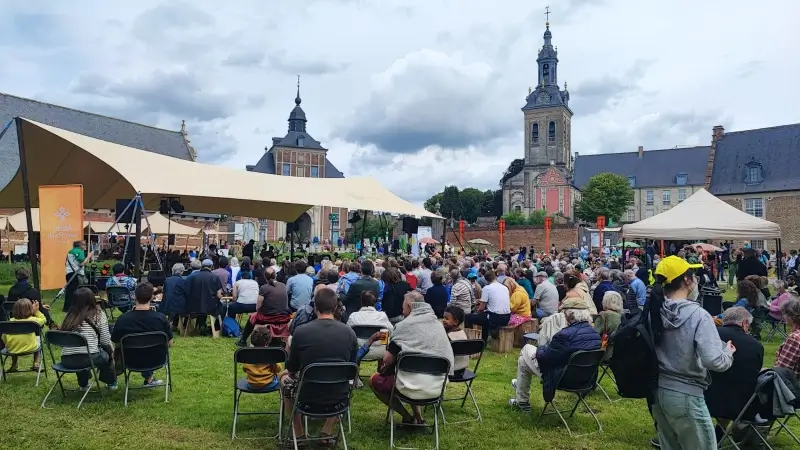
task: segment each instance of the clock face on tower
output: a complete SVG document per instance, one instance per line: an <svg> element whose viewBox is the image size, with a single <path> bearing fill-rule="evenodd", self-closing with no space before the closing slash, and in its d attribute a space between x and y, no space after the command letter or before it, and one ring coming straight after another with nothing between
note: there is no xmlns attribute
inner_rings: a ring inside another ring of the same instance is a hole
<svg viewBox="0 0 800 450"><path fill-rule="evenodd" d="M550 101L550 96L547 92L543 92L541 93L540 93L537 99L537 103L540 104L548 104Z"/></svg>

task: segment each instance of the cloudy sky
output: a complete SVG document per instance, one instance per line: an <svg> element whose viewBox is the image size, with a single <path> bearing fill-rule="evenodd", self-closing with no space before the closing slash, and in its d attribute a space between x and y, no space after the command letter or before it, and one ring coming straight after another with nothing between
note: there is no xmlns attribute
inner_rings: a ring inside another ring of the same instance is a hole
<svg viewBox="0 0 800 450"><path fill-rule="evenodd" d="M301 75L301 93L311 135L329 149L328 158L348 176L373 175L408 201L421 202L450 183L462 187L494 188L511 159L523 157L522 108L528 87L536 84L536 54L543 41L545 0L419 0L191 1L169 0L69 1L30 0L5 4L0 15L0 91L175 130L184 118L201 161L244 169L259 159L273 136L284 136L293 102L297 74ZM714 124L737 130L800 122L798 75L800 71L800 36L795 19L800 16L800 3L784 0L721 0L654 2L630 0L552 0L551 30L560 55L559 83L568 82L573 113L573 151L585 153L634 151L640 144L649 149L708 143Z"/></svg>

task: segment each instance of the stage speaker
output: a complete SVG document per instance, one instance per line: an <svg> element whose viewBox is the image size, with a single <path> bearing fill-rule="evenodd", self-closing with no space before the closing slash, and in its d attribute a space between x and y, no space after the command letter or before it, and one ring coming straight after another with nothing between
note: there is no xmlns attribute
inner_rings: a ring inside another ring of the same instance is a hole
<svg viewBox="0 0 800 450"><path fill-rule="evenodd" d="M168 237L168 245L173 246L171 245L175 245L175 235L173 234L169 234Z"/></svg>
<svg viewBox="0 0 800 450"><path fill-rule="evenodd" d="M402 228L403 232L407 234L412 234L417 233L419 225L419 220L413 217L404 217L403 219Z"/></svg>
<svg viewBox="0 0 800 450"><path fill-rule="evenodd" d="M135 203L131 205L132 199L116 199L115 217L117 222L125 224L133 222L134 215L134 211Z"/></svg>
<svg viewBox="0 0 800 450"><path fill-rule="evenodd" d="M296 230L296 223L294 222L287 222L286 225L286 236L287 238L291 236Z"/></svg>
<svg viewBox="0 0 800 450"><path fill-rule="evenodd" d="M162 198L160 202L159 211L160 214L165 215L170 213L170 204L168 199Z"/></svg>

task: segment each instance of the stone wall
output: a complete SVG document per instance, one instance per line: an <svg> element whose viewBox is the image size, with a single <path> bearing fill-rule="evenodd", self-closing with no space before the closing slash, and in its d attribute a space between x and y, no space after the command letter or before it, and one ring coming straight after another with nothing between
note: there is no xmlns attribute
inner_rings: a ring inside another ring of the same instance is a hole
<svg viewBox="0 0 800 450"><path fill-rule="evenodd" d="M545 244L545 232L543 227L515 227L507 226L504 238L504 245L505 249L512 247L518 248L524 246L530 248L532 245L537 251L544 250ZM551 230L550 234L551 244L555 244L558 249L575 247L578 241L578 227L570 225L563 226L554 226ZM497 227L470 227L465 230L465 241L473 239L484 239L492 243L493 249L499 249L499 235ZM447 239L453 244L453 238Z"/></svg>
<svg viewBox="0 0 800 450"><path fill-rule="evenodd" d="M722 200L740 210L744 210L745 198L751 198L758 197L763 199L765 219L778 224L781 228L782 240L782 250L787 251L800 249L800 219L798 219L798 211L800 211L800 193L795 192L779 193L756 194L744 196L719 196ZM767 249L775 251L775 240L767 240L763 243ZM734 241L734 246L742 247L743 240Z"/></svg>

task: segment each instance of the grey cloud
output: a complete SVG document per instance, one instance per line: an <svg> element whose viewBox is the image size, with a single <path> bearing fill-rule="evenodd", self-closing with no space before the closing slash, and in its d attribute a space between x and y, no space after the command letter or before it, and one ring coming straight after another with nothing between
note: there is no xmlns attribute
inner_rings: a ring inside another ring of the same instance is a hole
<svg viewBox="0 0 800 450"><path fill-rule="evenodd" d="M745 63L739 66L736 72L736 77L741 79L749 77L760 70L763 70L764 61L757 60L753 60Z"/></svg>
<svg viewBox="0 0 800 450"><path fill-rule="evenodd" d="M248 68L273 69L280 72L293 75L297 74L316 75L321 75L340 72L347 69L351 63L346 61L329 61L324 58L297 57L293 55L289 55L284 51L277 51L272 54L256 49L238 51L229 55L223 62L226 66L241 68Z"/></svg>
<svg viewBox="0 0 800 450"><path fill-rule="evenodd" d="M231 115L235 113L238 101L232 100L227 92L212 92L205 88L194 74L185 71L173 72L157 71L144 78L125 80L114 80L95 74L82 75L69 87L72 93L95 95L103 97L124 99L130 109L146 113L158 112L184 119L196 119L206 121Z"/></svg>
<svg viewBox="0 0 800 450"><path fill-rule="evenodd" d="M437 146L445 148L458 148L482 144L507 134L518 126L514 118L515 109L502 101L508 93L499 93L495 82L497 77L487 65L466 65L443 54L427 50L409 55L395 63L386 73L382 74L380 86L338 126L339 137L364 146L373 145L382 150L392 153L412 153L429 146Z"/></svg>
<svg viewBox="0 0 800 450"><path fill-rule="evenodd" d="M13 13L0 19L0 37L5 41L16 41L27 47L59 47L65 44L64 34L65 30L64 24L67 18L56 14L33 12L25 12Z"/></svg>
<svg viewBox="0 0 800 450"><path fill-rule="evenodd" d="M264 52L253 50L255 51L243 51L231 54L223 62L225 65L233 67L247 67L260 66L264 63L266 56Z"/></svg>
<svg viewBox="0 0 800 450"><path fill-rule="evenodd" d="M217 121L205 123L199 123L196 130L193 124L189 123L189 137L191 144L197 151L199 161L213 163L227 160L237 152L238 144L236 137L228 131L227 124Z"/></svg>
<svg viewBox="0 0 800 450"><path fill-rule="evenodd" d="M209 27L215 22L213 17L190 3L183 1L170 1L161 4L144 12L134 19L131 30L134 35L143 40L148 41L158 40L168 32L195 27Z"/></svg>
<svg viewBox="0 0 800 450"><path fill-rule="evenodd" d="M572 102L571 106L573 110L582 115L590 115L617 104L632 94L640 91L638 83L645 75L652 62L648 60L637 60L629 69L619 76L605 75L595 78L591 78L584 81L571 91Z"/></svg>

